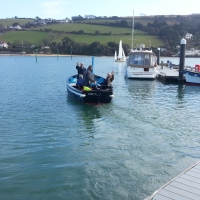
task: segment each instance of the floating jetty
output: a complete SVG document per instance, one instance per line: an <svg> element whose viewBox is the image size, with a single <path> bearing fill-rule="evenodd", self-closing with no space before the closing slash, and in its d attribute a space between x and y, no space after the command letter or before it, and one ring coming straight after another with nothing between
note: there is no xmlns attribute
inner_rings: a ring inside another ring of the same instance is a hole
<svg viewBox="0 0 200 200"><path fill-rule="evenodd" d="M172 199L177 200L191 200L191 199L195 200L199 200L200 198L200 161L195 164L176 177L166 184L156 191L150 196L144 199L147 200L168 200Z"/></svg>
<svg viewBox="0 0 200 200"><path fill-rule="evenodd" d="M183 74L183 70L185 67L185 54L186 40L184 39L181 40L180 57L180 61L178 69L176 65L175 70L169 63L168 67L163 66L163 62L161 62L160 70L159 68L158 70L158 74L157 76L158 80L159 80L164 83L172 83L185 84L186 82L185 78ZM159 57L160 55L158 51L158 53L157 64L159 65ZM159 51L159 48L158 49Z"/></svg>
<svg viewBox="0 0 200 200"><path fill-rule="evenodd" d="M166 67L160 67L162 68L158 70L159 72L157 76L157 79L163 83L167 83L178 84L179 82L179 69L177 69ZM183 83L185 83L186 82L184 77L183 79Z"/></svg>

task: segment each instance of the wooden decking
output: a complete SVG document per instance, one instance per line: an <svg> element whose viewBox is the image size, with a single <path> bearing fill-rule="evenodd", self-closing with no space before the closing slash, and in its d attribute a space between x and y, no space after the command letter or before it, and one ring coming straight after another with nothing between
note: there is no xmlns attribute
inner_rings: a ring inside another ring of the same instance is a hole
<svg viewBox="0 0 200 200"><path fill-rule="evenodd" d="M150 196L145 199L146 200L200 200L200 160L199 162L192 166L188 169L182 173L165 185L156 191Z"/></svg>

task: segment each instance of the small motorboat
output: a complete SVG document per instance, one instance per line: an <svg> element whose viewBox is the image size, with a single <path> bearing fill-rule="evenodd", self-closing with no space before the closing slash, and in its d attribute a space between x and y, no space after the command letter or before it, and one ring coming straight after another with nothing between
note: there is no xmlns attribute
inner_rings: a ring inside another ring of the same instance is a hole
<svg viewBox="0 0 200 200"><path fill-rule="evenodd" d="M195 65L195 68L193 69L191 68L185 69L182 71L184 75L186 80L186 84L189 85L199 85L200 87L200 65Z"/></svg>
<svg viewBox="0 0 200 200"><path fill-rule="evenodd" d="M113 87L111 86L103 85L105 78L95 75L95 80L97 84L91 87L84 87L86 86L81 87L77 85L76 86L77 80L77 75L76 75L69 77L67 80L67 88L68 94L78 100L84 103L90 103L94 104L105 103L110 103L113 97L114 97L113 92Z"/></svg>

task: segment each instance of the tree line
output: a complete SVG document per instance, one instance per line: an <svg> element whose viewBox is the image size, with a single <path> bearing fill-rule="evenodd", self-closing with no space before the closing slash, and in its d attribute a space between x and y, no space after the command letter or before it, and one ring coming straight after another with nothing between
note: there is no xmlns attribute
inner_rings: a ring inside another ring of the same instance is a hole
<svg viewBox="0 0 200 200"><path fill-rule="evenodd" d="M163 16L155 16L153 22L146 25L145 25L140 22L138 22L134 23L134 29L136 29L147 32L149 35L153 35L157 36L163 41L165 42L163 47L167 48L172 54L176 50L176 46L180 44L180 40L185 37L186 33L190 33L194 36L192 40L188 40L187 43L188 48L200 48L200 14L196 14L194 15L182 16L180 15L168 17ZM112 22L108 22L102 23L101 24L107 26L124 27L128 28L132 27L132 22L125 20L119 20L119 18L116 18L116 21ZM91 21L85 23L93 24L98 24L100 23L95 22L93 23ZM170 20L174 22L172 24L166 22ZM84 20L82 20L81 23L84 23ZM148 17L145 18L148 19Z"/></svg>

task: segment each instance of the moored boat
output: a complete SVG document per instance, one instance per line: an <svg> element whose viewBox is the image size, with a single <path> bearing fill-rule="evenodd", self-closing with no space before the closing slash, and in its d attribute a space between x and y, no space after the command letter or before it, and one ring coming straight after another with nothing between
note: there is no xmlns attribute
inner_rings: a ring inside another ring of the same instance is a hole
<svg viewBox="0 0 200 200"><path fill-rule="evenodd" d="M90 88L86 87L82 87L82 88L77 85L76 86L77 79L77 75L76 75L69 77L67 80L67 90L69 95L73 97L77 100L84 103L91 103L95 104L104 103L110 103L113 97L114 97L113 92L113 87L111 86L102 85L102 83L106 80L103 77L95 75L95 81L97 82L97 86L92 87Z"/></svg>
<svg viewBox="0 0 200 200"><path fill-rule="evenodd" d="M127 61L126 60L125 76L130 79L132 78L137 79L154 79L156 78L158 74L157 65L157 58L156 56L150 48L145 47L145 45L143 44L138 45L137 48L134 48L133 42L134 28L134 10L133 12L133 16L132 35L132 48L129 54Z"/></svg>
<svg viewBox="0 0 200 200"><path fill-rule="evenodd" d="M189 85L199 85L200 87L200 65L195 65L195 68L194 69L190 68L190 69L188 68L183 70L183 74L184 74L186 80L186 84Z"/></svg>
<svg viewBox="0 0 200 200"><path fill-rule="evenodd" d="M146 48L144 44L141 44L138 48L131 50L126 66L125 75L127 78L146 79L154 79L156 78L158 73L157 66L157 58L156 56L150 48Z"/></svg>

